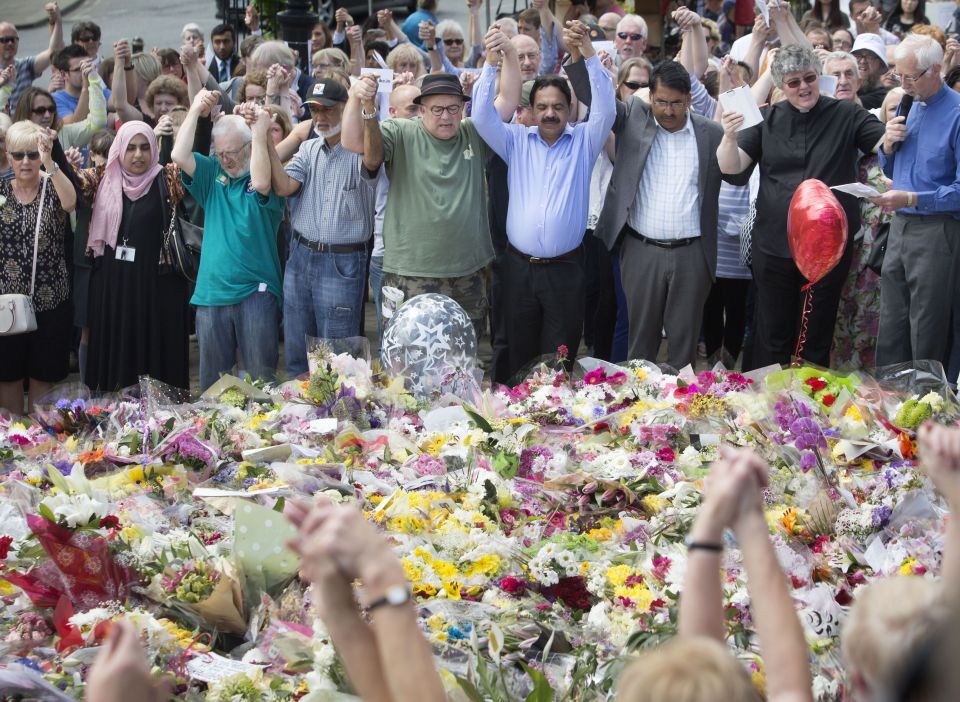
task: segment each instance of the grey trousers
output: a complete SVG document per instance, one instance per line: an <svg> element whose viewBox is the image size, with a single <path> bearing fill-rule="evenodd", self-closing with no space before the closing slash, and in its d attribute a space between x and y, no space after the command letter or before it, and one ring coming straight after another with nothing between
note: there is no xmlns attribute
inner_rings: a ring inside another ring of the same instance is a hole
<svg viewBox="0 0 960 702"><path fill-rule="evenodd" d="M937 360L945 363L951 327L951 313L960 278L960 222L948 215L910 216L895 214L892 221L881 276L880 322L877 349L877 366L918 360Z"/></svg>
<svg viewBox="0 0 960 702"><path fill-rule="evenodd" d="M639 240L627 234L622 239L620 254L622 282L626 298L629 324L629 358L656 361L661 341L661 331L666 330L668 348L667 363L678 370L695 361L704 307L712 284L712 278L700 242L674 249L665 249Z"/></svg>

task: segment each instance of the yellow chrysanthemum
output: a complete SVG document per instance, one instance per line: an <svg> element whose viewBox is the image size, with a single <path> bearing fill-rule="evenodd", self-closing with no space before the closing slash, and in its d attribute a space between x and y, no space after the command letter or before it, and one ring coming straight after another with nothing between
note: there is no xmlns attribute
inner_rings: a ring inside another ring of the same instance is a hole
<svg viewBox="0 0 960 702"><path fill-rule="evenodd" d="M476 575L488 575L496 573L500 569L501 559L495 554L489 554L481 557L475 561L466 569L464 573L468 578Z"/></svg>
<svg viewBox="0 0 960 702"><path fill-rule="evenodd" d="M606 576L609 582L614 586L623 586L626 580L632 573L632 569L626 565L619 565L609 567L606 572Z"/></svg>
<svg viewBox="0 0 960 702"><path fill-rule="evenodd" d="M599 528L591 529L588 534L590 538L598 542L606 542L613 538L613 532L608 528Z"/></svg>
<svg viewBox="0 0 960 702"><path fill-rule="evenodd" d="M844 413L844 417L858 423L864 422L862 414L859 409L855 404L851 404Z"/></svg>

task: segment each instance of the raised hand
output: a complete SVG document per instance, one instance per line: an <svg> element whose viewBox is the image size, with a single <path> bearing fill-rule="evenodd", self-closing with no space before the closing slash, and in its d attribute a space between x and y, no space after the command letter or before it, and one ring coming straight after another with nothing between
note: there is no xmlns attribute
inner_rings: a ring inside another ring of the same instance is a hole
<svg viewBox="0 0 960 702"><path fill-rule="evenodd" d="M354 25L354 21L352 17L346 9L341 7L337 9L335 13L336 31L339 32L344 32L346 28Z"/></svg>
<svg viewBox="0 0 960 702"><path fill-rule="evenodd" d="M260 16L256 6L252 3L250 3L245 10L244 21L247 28L252 32L256 31L260 29Z"/></svg>
<svg viewBox="0 0 960 702"><path fill-rule="evenodd" d="M361 76L351 87L349 91L349 96L358 99L364 108L374 109L378 88L378 79L376 75L369 74Z"/></svg>
<svg viewBox="0 0 960 702"><path fill-rule="evenodd" d="M721 121L724 131L724 138L736 140L736 135L737 131L744 122L744 117L741 113L735 112L724 112Z"/></svg>
<svg viewBox="0 0 960 702"><path fill-rule="evenodd" d="M209 115L218 102L220 97L220 91L210 91L202 88L197 94L192 102L191 109L197 111L199 115L204 117Z"/></svg>
<svg viewBox="0 0 960 702"><path fill-rule="evenodd" d="M132 699L144 702L157 702L168 699L170 694L169 683L153 680L139 636L133 626L124 619L113 623L107 640L90 671L87 681L85 699L89 702L121 702Z"/></svg>
<svg viewBox="0 0 960 702"><path fill-rule="evenodd" d="M431 22L425 21L419 23L419 37L423 43L428 49L436 46L436 26Z"/></svg>

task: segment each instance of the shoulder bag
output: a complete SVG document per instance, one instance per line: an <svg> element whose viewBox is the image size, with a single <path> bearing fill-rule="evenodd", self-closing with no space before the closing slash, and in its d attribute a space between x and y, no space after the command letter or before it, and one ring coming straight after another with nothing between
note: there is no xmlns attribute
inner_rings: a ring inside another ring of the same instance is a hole
<svg viewBox="0 0 960 702"><path fill-rule="evenodd" d="M194 224L179 214L179 203L174 204L170 199L168 191L165 171L161 175L161 194L165 203L170 202L171 218L165 233L163 246L161 254L161 265L169 264L177 274L192 283L196 282L199 267L203 235L203 228Z"/></svg>
<svg viewBox="0 0 960 702"><path fill-rule="evenodd" d="M866 268L868 268L880 276L888 241L890 226L890 222L885 222L879 226L873 242L871 250L865 262Z"/></svg>
<svg viewBox="0 0 960 702"><path fill-rule="evenodd" d="M6 294L0 295L0 335L9 336L31 332L37 330L37 323L35 310L32 298L35 288L35 283L40 229L46 190L49 178L43 174L40 198L35 227L34 247L30 290L29 294Z"/></svg>

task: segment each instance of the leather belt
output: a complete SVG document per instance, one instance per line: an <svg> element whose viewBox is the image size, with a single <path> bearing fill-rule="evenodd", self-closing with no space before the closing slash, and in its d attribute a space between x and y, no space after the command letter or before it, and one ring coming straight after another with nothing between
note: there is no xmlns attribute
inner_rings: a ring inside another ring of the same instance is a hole
<svg viewBox="0 0 960 702"><path fill-rule="evenodd" d="M531 264L542 265L553 263L574 261L578 259L582 250L582 244L577 246L576 248L558 256L548 258L542 257L531 256L521 251L508 242L507 245L507 250Z"/></svg>
<svg viewBox="0 0 960 702"><path fill-rule="evenodd" d="M367 244L363 242L351 244L332 244L312 241L302 236L298 231L294 230L294 240L300 244L315 252L322 253L350 253L366 250Z"/></svg>
<svg viewBox="0 0 960 702"><path fill-rule="evenodd" d="M690 245L699 240L699 237L695 237L671 240L666 240L652 239L641 234L628 225L625 225L625 230L627 234L640 241L660 248L669 249L674 249L684 247Z"/></svg>

